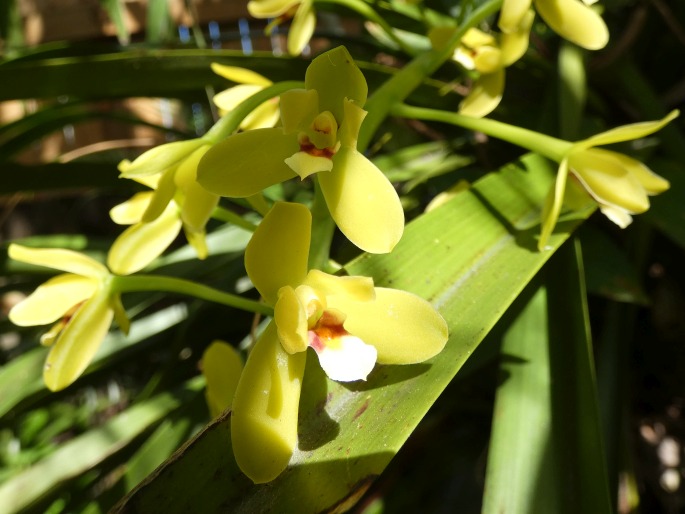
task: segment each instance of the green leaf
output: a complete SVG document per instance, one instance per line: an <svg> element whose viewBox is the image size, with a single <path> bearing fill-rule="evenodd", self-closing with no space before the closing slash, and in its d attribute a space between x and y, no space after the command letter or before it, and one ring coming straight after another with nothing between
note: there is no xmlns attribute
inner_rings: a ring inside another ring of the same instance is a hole
<svg viewBox="0 0 685 514"><path fill-rule="evenodd" d="M168 512L227 510L233 512L315 512L352 506L392 458L471 353L553 252L536 252L537 228L518 230L540 216L540 207L554 176L554 168L545 159L529 154L524 159L478 181L472 189L456 196L453 200L410 223L393 253L385 255L365 255L345 267L350 274L372 276L377 285L404 289L426 298L438 308L448 323L451 336L443 352L428 362L412 366L379 366L364 383L341 384L328 381L310 355L304 380L299 423L299 447L285 472L271 483L256 487L237 469L230 447L229 416L216 420L120 503L114 512L144 512L153 509ZM557 248L581 220L577 219L560 223L549 244Z"/></svg>
<svg viewBox="0 0 685 514"><path fill-rule="evenodd" d="M187 382L181 389L160 394L149 400L133 406L109 420L101 426L74 438L63 444L51 454L14 478L0 486L0 503L7 514L18 512L48 498L51 493L63 484L100 464L106 459L130 444L135 438L185 403L195 397L205 382L201 376Z"/></svg>
<svg viewBox="0 0 685 514"><path fill-rule="evenodd" d="M567 243L545 268L543 284L534 286L532 299L522 295L519 302L526 304L503 337L502 358L503 383L497 390L486 480L483 513L512 513L549 512L573 514L579 512L612 512L604 457L592 352L587 315L587 309L579 251L572 243Z"/></svg>
<svg viewBox="0 0 685 514"><path fill-rule="evenodd" d="M101 4L107 12L116 29L119 44L123 45L127 45L131 39L125 21L125 9L123 0L100 0Z"/></svg>

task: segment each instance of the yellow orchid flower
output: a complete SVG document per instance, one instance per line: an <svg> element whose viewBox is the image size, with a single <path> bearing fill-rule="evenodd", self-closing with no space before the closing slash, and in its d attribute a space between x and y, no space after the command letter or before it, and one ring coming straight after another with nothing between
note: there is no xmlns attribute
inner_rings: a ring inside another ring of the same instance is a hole
<svg viewBox="0 0 685 514"><path fill-rule="evenodd" d="M313 0L250 0L247 5L248 11L254 18L275 18L266 31L270 31L273 26L278 25L288 19L293 19L289 30L287 42L287 47L289 55L300 55L313 35L316 24L316 15L313 5Z"/></svg>
<svg viewBox="0 0 685 514"><path fill-rule="evenodd" d="M242 359L234 347L224 342L216 340L212 342L202 355L201 368L206 380L206 389L205 396L212 418L219 416L222 412L231 407L239 379L243 366Z"/></svg>
<svg viewBox="0 0 685 514"><path fill-rule="evenodd" d="M248 197L269 186L298 176L303 179L315 173L332 217L346 237L361 249L373 253L385 253L391 251L401 237L404 227L404 214L397 192L382 172L365 156L357 150L357 137L366 112L360 107L366 102L367 88L365 78L345 48L338 47L314 59L306 71L305 89L289 90L281 96L280 104L282 127L258 129L235 134L213 146L199 163L198 182L210 191L228 197Z"/></svg>
<svg viewBox="0 0 685 514"><path fill-rule="evenodd" d="M116 274L125 275L139 271L164 252L183 228L187 239L201 260L207 257L205 226L218 203L219 197L200 186L196 180L198 162L211 146L200 139L172 143L153 148L140 156L133 162L124 161L118 166L122 177L131 178L151 187L154 191L135 194L130 200L112 208L110 215L116 224L130 225L114 242L108 254L108 265Z"/></svg>
<svg viewBox="0 0 685 514"><path fill-rule="evenodd" d="M241 469L256 483L270 482L286 468L297 440L297 412L306 351L310 347L315 351L323 369L332 380L343 381L364 380L376 364L410 364L425 361L440 352L447 341L448 331L445 321L431 305L420 297L404 291L375 287L371 278L333 276L317 270L307 271L311 228L311 214L304 205L277 202L259 225L246 249L245 263L248 275L266 302L274 306L274 319L257 342L248 359L236 391L231 422L234 453Z"/></svg>
<svg viewBox="0 0 685 514"><path fill-rule="evenodd" d="M540 250L544 249L558 219L564 196L569 171L597 203L602 213L623 229L632 222L632 215L648 211L650 204L648 197L666 191L669 187L669 182L651 171L646 165L626 155L596 147L642 138L658 131L679 115L679 111L673 111L661 120L637 123L615 128L575 143L564 142L568 145L562 154L556 182L549 194L542 215L542 228L538 246Z"/></svg>
<svg viewBox="0 0 685 514"><path fill-rule="evenodd" d="M229 80L238 84L217 94L213 98L214 104L219 108L222 115L233 110L245 100L260 91L273 84L270 80L253 71L243 68L212 63L211 68L217 74ZM272 127L276 125L279 119L279 105L278 98L272 98L259 106L240 123L241 130L250 130L258 128Z"/></svg>
<svg viewBox="0 0 685 514"><path fill-rule="evenodd" d="M498 21L498 25L504 33L510 33L518 31L533 2L536 9L543 19L555 32L564 38L588 50L597 50L605 47L609 39L608 28L600 15L590 7L597 0L504 0Z"/></svg>
<svg viewBox="0 0 685 514"><path fill-rule="evenodd" d="M523 56L528 48L529 36L534 17L534 11L528 9L516 30L503 34L499 38L475 28L467 30L452 58L466 69L479 72L479 76L473 85L470 92L460 104L459 113L465 115L475 117L484 117L493 111L500 103L505 88L505 68L511 65ZM447 43L457 29L456 27L435 27L428 35L434 48L438 48Z"/></svg>
<svg viewBox="0 0 685 514"><path fill-rule="evenodd" d="M30 295L11 309L9 319L18 326L33 326L56 323L41 339L41 343L51 347L43 371L44 382L50 390L57 391L67 387L79 377L91 361L108 331L114 317L124 333L128 331L129 323L118 294L111 293L109 285L112 276L106 267L93 259L80 253L62 249L39 249L10 244L8 251L10 258L27 263L51 268L66 272L50 279L40 286Z"/></svg>

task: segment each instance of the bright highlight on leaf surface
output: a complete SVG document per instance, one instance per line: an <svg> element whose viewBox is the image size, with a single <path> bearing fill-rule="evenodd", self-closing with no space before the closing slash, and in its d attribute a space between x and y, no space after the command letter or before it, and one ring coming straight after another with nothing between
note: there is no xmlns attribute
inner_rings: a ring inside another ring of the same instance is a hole
<svg viewBox="0 0 685 514"><path fill-rule="evenodd" d="M59 249L37 249L11 244L7 253L12 259L26 263L48 267L67 272L49 279L24 300L13 307L9 314L10 321L20 326L33 326L55 323L54 327L40 340L43 344L52 346L43 370L43 376L46 386L53 391L61 390L69 385L79 377L91 361L115 318L123 331L127 333L129 324L118 295L112 294L109 289L110 275L106 267L89 257L74 251Z"/></svg>
<svg viewBox="0 0 685 514"><path fill-rule="evenodd" d="M624 228L632 222L632 215L648 211L650 204L648 197L666 191L669 187L669 182L654 173L642 163L626 155L595 147L638 139L655 133L679 115L679 111L672 111L669 115L658 121L635 123L610 130L572 144L561 160L555 185L549 193L542 215L542 229L538 245L539 250L544 249L558 219L565 193L567 177L570 172L597 203L602 211L611 221Z"/></svg>
<svg viewBox="0 0 685 514"><path fill-rule="evenodd" d="M297 412L305 351L310 347L317 353L321 366L331 379L341 381L364 380L377 362L383 364L409 364L421 362L439 353L447 341L447 325L441 316L429 303L417 296L403 291L374 287L372 279L365 277L338 277L316 270L307 271L312 216L304 205L278 202L259 225L246 249L245 262L248 275L261 295L274 306L274 319L256 345L248 360L236 392L232 422L233 444L237 461L243 471L255 482L271 481L286 468L296 440ZM276 444L272 458L255 449L268 444ZM294 372L285 377L283 368L274 364L273 359ZM259 391L265 391L268 396L255 398Z"/></svg>
<svg viewBox="0 0 685 514"><path fill-rule="evenodd" d="M366 112L360 107L366 102L367 88L365 79L344 47L338 47L314 59L306 72L305 89L287 91L280 99L282 127L252 130L232 135L210 149L199 163L198 182L210 191L228 197L245 197L258 193L269 186L298 176L302 179L316 174L331 215L347 238L365 252L386 253L392 250L401 237L404 226L404 213L395 189L379 169L357 149L357 137Z"/></svg>
<svg viewBox="0 0 685 514"><path fill-rule="evenodd" d="M608 28L600 15L589 6L595 1L585 0L504 0L500 14L498 25L505 34L519 31L526 14L533 3L537 11L548 25L560 36L588 50L598 50L604 48L608 42L609 36Z"/></svg>
<svg viewBox="0 0 685 514"><path fill-rule="evenodd" d="M130 225L113 243L108 256L108 265L113 272L123 275L134 273L142 269L165 251L183 229L189 242L194 248L200 260L206 258L205 226L218 202L219 197L200 186L196 179L198 162L211 146L199 139L162 145L146 152L132 162L124 161L119 165L122 177L136 180L152 188L152 192L137 194L129 200L113 208L110 214L115 223ZM175 155L172 160L164 151L166 147L168 154Z"/></svg>

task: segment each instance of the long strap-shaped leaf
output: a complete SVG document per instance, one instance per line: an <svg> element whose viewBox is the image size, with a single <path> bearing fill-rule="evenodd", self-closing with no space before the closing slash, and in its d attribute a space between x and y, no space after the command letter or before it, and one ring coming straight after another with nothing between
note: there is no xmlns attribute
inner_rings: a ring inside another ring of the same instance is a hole
<svg viewBox="0 0 685 514"><path fill-rule="evenodd" d="M608 513L612 511L604 454L602 450L598 403L582 273L577 245L569 241L545 268L544 279L536 282L532 298L520 297L526 304L504 335L502 349L502 368L506 375L497 392L488 462L483 513L527 514L533 512L575 513L582 512Z"/></svg>
<svg viewBox="0 0 685 514"><path fill-rule="evenodd" d="M444 351L428 363L409 366L388 366L376 368L367 382L342 385L325 380L313 358L308 363L301 404L299 446L288 469L272 483L256 486L239 472L231 453L229 416L216 420L115 508L115 512L300 512L340 511L353 504L397 452L441 392L492 327L553 252L538 253L536 249L537 226L533 225L554 176L554 167L538 156L531 155L477 182L474 187L408 225L403 238L391 255L363 256L347 266L348 273L371 275L378 285L406 289L429 299L442 313L450 327L450 339ZM556 249L587 213L559 225L550 244Z"/></svg>

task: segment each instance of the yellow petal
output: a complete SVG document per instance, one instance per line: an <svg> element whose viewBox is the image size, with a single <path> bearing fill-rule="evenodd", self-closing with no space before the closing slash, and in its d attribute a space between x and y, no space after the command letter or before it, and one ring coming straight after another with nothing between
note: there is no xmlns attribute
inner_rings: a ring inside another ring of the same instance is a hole
<svg viewBox="0 0 685 514"><path fill-rule="evenodd" d="M477 51L474 60L474 65L476 70L484 74L490 74L502 68L502 64L501 51L497 47L480 47Z"/></svg>
<svg viewBox="0 0 685 514"><path fill-rule="evenodd" d="M304 205L292 203L277 202L258 226L246 248L245 255L245 266L249 277L259 292L270 305L276 305L278 289L285 286L296 287L301 284L307 273L308 258L311 228L311 213Z"/></svg>
<svg viewBox="0 0 685 514"><path fill-rule="evenodd" d="M344 235L354 244L363 250L372 253L386 253L391 251L400 240L404 227L404 213L397 193L392 185L379 169L363 155L351 147L342 147L333 158L334 166L332 171L317 175L331 215Z"/></svg>
<svg viewBox="0 0 685 514"><path fill-rule="evenodd" d="M9 257L15 260L35 265L42 266L66 272L93 278L102 278L109 275L107 268L97 261L81 253L70 250L62 249L43 249L26 247L15 244L10 244L8 251Z"/></svg>
<svg viewBox="0 0 685 514"><path fill-rule="evenodd" d="M113 243L108 254L108 265L113 272L120 275L126 275L134 273L144 268L163 253L178 235L182 224L179 218L175 204L170 204L161 216L149 223L138 223L126 229Z"/></svg>
<svg viewBox="0 0 685 514"><path fill-rule="evenodd" d="M98 286L98 280L78 275L68 274L62 274L50 279L38 287L34 292L11 309L8 316L11 322L20 326L44 325L55 322L66 314L75 306L93 295Z"/></svg>
<svg viewBox="0 0 685 514"><path fill-rule="evenodd" d="M649 201L645 190L635 176L628 171L616 157L617 153L598 149L590 149L584 151L572 153L569 158L569 168L598 203L618 206L630 213L643 213L649 208Z"/></svg>
<svg viewBox="0 0 685 514"><path fill-rule="evenodd" d="M232 406L231 427L232 445L237 464L244 473L255 483L264 483L274 480L287 466L297 442L298 407L306 359L306 351L291 355L285 352L277 336L275 326L272 322L257 342L250 354L238 384Z"/></svg>
<svg viewBox="0 0 685 514"><path fill-rule="evenodd" d="M294 289L290 286L285 286L278 290L278 299L275 305L274 312L274 320L277 327L278 337L286 352L290 354L306 351L308 344L308 323L307 314Z"/></svg>
<svg viewBox="0 0 685 514"><path fill-rule="evenodd" d="M680 115L678 110L673 110L661 120L642 122L621 126L598 134L579 142L573 148L583 149L638 139L648 136L660 130L667 124Z"/></svg>
<svg viewBox="0 0 685 514"><path fill-rule="evenodd" d="M282 15L292 7L298 4L302 0L250 0L247 5L248 11L251 16L258 18L270 18Z"/></svg>
<svg viewBox="0 0 685 514"><path fill-rule="evenodd" d="M503 34L500 41L501 55L501 65L507 67L519 60L525 53L529 45L529 37L535 15L534 11L531 9L525 13L518 30Z"/></svg>
<svg viewBox="0 0 685 514"><path fill-rule="evenodd" d="M370 277L354 276L337 276L328 274L318 270L310 270L303 283L310 286L320 294L327 296L341 294L357 301L369 301L375 299L375 290L373 281Z"/></svg>
<svg viewBox="0 0 685 514"><path fill-rule="evenodd" d="M532 0L504 0L503 2L498 21L499 28L505 33L509 33L518 31L527 13L531 8Z"/></svg>
<svg viewBox="0 0 685 514"><path fill-rule="evenodd" d="M321 345L313 344L312 346L316 351L321 367L329 378L334 381L347 382L361 380L365 380L374 367L377 360L377 349L352 335L344 335L334 340L330 340Z"/></svg>
<svg viewBox="0 0 685 514"><path fill-rule="evenodd" d="M204 351L201 362L202 372L206 380L206 395L212 418L216 417L231 406L243 366L242 359L233 346L218 340L212 342L208 348Z"/></svg>
<svg viewBox="0 0 685 514"><path fill-rule="evenodd" d="M206 144L203 139L199 138L186 141L179 141L158 146L147 151L140 156L122 170L122 176L126 178L130 178L161 173L175 166L199 147Z"/></svg>
<svg viewBox="0 0 685 514"><path fill-rule="evenodd" d="M599 50L608 44L609 36L608 28L600 15L591 8L578 0L536 0L535 4L538 12L548 25L558 34L564 38L588 50Z"/></svg>
<svg viewBox="0 0 685 514"><path fill-rule="evenodd" d="M403 291L376 287L376 299L369 302L358 302L343 296L328 297L329 308L337 309L348 315L343 327L351 334L374 346L378 353L378 362L382 364L408 364L421 362L434 356L442 350L448 338L448 331L446 323L442 317L428 302L413 294Z"/></svg>
<svg viewBox="0 0 685 514"><path fill-rule="evenodd" d="M249 114L244 118L240 125L243 130L249 130L272 127L277 123L279 118L278 103L278 99L269 99L257 107ZM262 85L240 85L224 90L213 97L214 104L221 109L223 113L230 112L247 99L264 88Z"/></svg>
<svg viewBox="0 0 685 514"><path fill-rule="evenodd" d="M253 130L261 128L268 128L276 126L280 118L278 99L270 99L258 106L247 116L243 120L240 125L241 130Z"/></svg>
<svg viewBox="0 0 685 514"><path fill-rule="evenodd" d="M268 79L260 74L248 69L234 66L229 66L216 63L211 63L211 68L213 72L229 80L239 84L249 84L264 87L270 86L273 83Z"/></svg>
<svg viewBox="0 0 685 514"><path fill-rule="evenodd" d="M136 194L128 200L112 208L109 213L112 220L116 223L122 225L131 225L140 222L144 213L148 207L153 195L153 192L142 192Z"/></svg>
<svg viewBox="0 0 685 514"><path fill-rule="evenodd" d="M552 233L557 222L565 194L567 180L569 168L568 159L564 159L560 164L555 183L548 193L542 212L541 217L542 222L541 233L538 242L538 250L542 251L546 249L548 239Z"/></svg>
<svg viewBox="0 0 685 514"><path fill-rule="evenodd" d="M600 211L611 221L623 229L630 225L632 222L632 217L630 213L626 210L618 206L614 205L600 205Z"/></svg>
<svg viewBox="0 0 685 514"><path fill-rule="evenodd" d="M205 153L209 150L210 146L204 146L197 150L178 167L175 176L176 185L182 194L181 217L183 223L189 227L192 231L197 232L203 231L207 222L210 218L212 213L218 204L219 198L216 194L211 193L198 184L196 179L197 169L199 162Z"/></svg>
<svg viewBox="0 0 685 514"><path fill-rule="evenodd" d="M302 180L315 173L329 171L333 168L333 162L331 158L311 155L305 152L297 152L286 159L285 162Z"/></svg>
<svg viewBox="0 0 685 514"><path fill-rule="evenodd" d="M500 103L504 89L505 77L505 72L503 68L492 73L481 75L474 84L469 94L460 104L459 113L466 116L479 117L484 117L493 111Z"/></svg>
<svg viewBox="0 0 685 514"><path fill-rule="evenodd" d="M146 222L152 222L162 214L169 205L176 193L175 176L178 166L166 170L162 175L151 198L147 208L143 214L141 221Z"/></svg>
<svg viewBox="0 0 685 514"><path fill-rule="evenodd" d="M206 240L206 233L204 230L200 231L195 231L191 230L186 226L184 230L185 235L188 242L194 249L197 255L198 259L203 260L207 258L208 254L208 250Z"/></svg>
<svg viewBox="0 0 685 514"><path fill-rule="evenodd" d="M280 98L280 109L283 126L283 131L288 134L306 129L319 113L318 102L319 97L317 91L313 89L293 89L283 93Z"/></svg>
<svg viewBox="0 0 685 514"><path fill-rule="evenodd" d="M245 84L229 88L215 95L212 100L216 106L225 111L229 112L233 110L245 100L257 93L265 88L259 85Z"/></svg>
<svg viewBox="0 0 685 514"><path fill-rule="evenodd" d="M204 156L198 165L198 182L209 191L226 197L245 197L253 195L274 184L287 180L296 176L292 169L283 161L300 150L296 134L284 135L282 128L265 128L235 134L214 145Z"/></svg>
<svg viewBox="0 0 685 514"><path fill-rule="evenodd" d="M309 42L314 32L316 25L316 15L311 0L303 0L296 12L289 30L287 42L288 54L295 56L300 55Z"/></svg>
<svg viewBox="0 0 685 514"><path fill-rule="evenodd" d="M46 386L53 391L58 391L68 386L78 378L92 360L109 329L113 316L113 312L109 305L109 300L107 292L103 290L96 294L82 305L73 316L52 347L45 364L43 375Z"/></svg>
<svg viewBox="0 0 685 514"><path fill-rule="evenodd" d="M654 195L662 193L669 189L670 183L665 179L654 172L641 162L623 154L612 152L615 159L635 177L643 187L648 195Z"/></svg>

